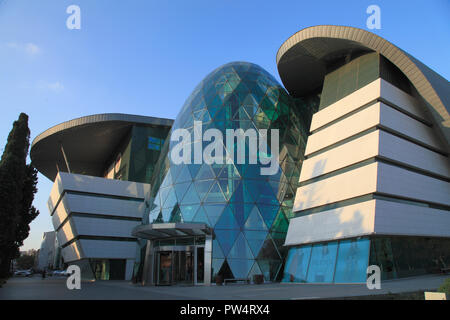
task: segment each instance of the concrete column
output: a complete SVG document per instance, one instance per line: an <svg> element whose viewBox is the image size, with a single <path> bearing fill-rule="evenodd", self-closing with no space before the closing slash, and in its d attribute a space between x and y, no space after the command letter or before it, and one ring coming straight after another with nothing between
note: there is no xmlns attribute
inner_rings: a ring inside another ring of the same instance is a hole
<svg viewBox="0 0 450 320"><path fill-rule="evenodd" d="M156 285L154 284L153 273L154 260L153 249L153 243L151 240L147 240L147 244L145 257L144 261L143 274L142 285L144 286L149 285L147 286Z"/></svg>
<svg viewBox="0 0 450 320"><path fill-rule="evenodd" d="M204 285L206 286L210 286L211 284L211 276L212 256L212 235L207 235L205 239L204 260Z"/></svg>

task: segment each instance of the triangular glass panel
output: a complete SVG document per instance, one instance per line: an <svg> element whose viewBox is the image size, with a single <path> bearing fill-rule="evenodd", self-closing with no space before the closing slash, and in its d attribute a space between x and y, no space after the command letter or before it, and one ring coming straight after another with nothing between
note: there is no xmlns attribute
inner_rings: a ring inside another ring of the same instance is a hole
<svg viewBox="0 0 450 320"><path fill-rule="evenodd" d="M164 202L162 207L165 208L174 207L172 206L176 205L178 200L177 200L174 188L172 187L173 188L169 188L169 193L165 202Z"/></svg>
<svg viewBox="0 0 450 320"><path fill-rule="evenodd" d="M273 193L275 194L278 201L278 202L282 202L286 193L287 186L286 183L282 183L278 181L273 180L269 180L268 183L272 189Z"/></svg>
<svg viewBox="0 0 450 320"><path fill-rule="evenodd" d="M203 164L197 174L195 179L198 180L214 179L215 177L215 176L209 165L205 164Z"/></svg>
<svg viewBox="0 0 450 320"><path fill-rule="evenodd" d="M161 213L161 209L159 207L157 208L156 208L150 212L148 220L148 223L154 223L158 217Z"/></svg>
<svg viewBox="0 0 450 320"><path fill-rule="evenodd" d="M257 262L263 274L266 281L276 281L277 276L280 270L281 264L281 260L280 260L259 259L258 258Z"/></svg>
<svg viewBox="0 0 450 320"><path fill-rule="evenodd" d="M239 180L229 180L219 179L218 182L223 193L227 201L228 200L229 200L232 194L240 182Z"/></svg>
<svg viewBox="0 0 450 320"><path fill-rule="evenodd" d="M191 177L195 177L197 174L202 165L200 164L191 164L187 165L187 166L191 175Z"/></svg>
<svg viewBox="0 0 450 320"><path fill-rule="evenodd" d="M192 182L184 182L186 183L182 183L174 185L173 187L175 190L178 201L179 202L181 203L182 200L191 183Z"/></svg>
<svg viewBox="0 0 450 320"><path fill-rule="evenodd" d="M196 190L198 195L199 201L203 201L211 187L211 185L216 181L214 180L205 180L203 181L194 181L195 189Z"/></svg>
<svg viewBox="0 0 450 320"><path fill-rule="evenodd" d="M207 122L211 121L211 117L208 111L206 111L203 115L202 119L200 120L204 123L208 123Z"/></svg>
<svg viewBox="0 0 450 320"><path fill-rule="evenodd" d="M185 222L192 222L195 214L198 211L199 205L184 205L180 207L180 208L184 223Z"/></svg>
<svg viewBox="0 0 450 320"><path fill-rule="evenodd" d="M259 253L257 257L258 260L264 259L277 260L281 259L281 257L278 252L276 248L270 235L267 235L267 236Z"/></svg>
<svg viewBox="0 0 450 320"><path fill-rule="evenodd" d="M226 204L204 204L203 207L210 223L211 227L214 227L217 221L221 215L224 209L225 205Z"/></svg>
<svg viewBox="0 0 450 320"><path fill-rule="evenodd" d="M234 242L240 231L235 229L214 229L214 234L222 249L223 255L227 256L234 243Z"/></svg>
<svg viewBox="0 0 450 320"><path fill-rule="evenodd" d="M248 277L252 280L254 275L258 275L262 274L262 272L260 268L259 267L258 263L255 260L255 263L254 263L252 268L249 273Z"/></svg>
<svg viewBox="0 0 450 320"><path fill-rule="evenodd" d="M235 241L233 246L227 256L228 259L254 259L254 257L250 248L243 234L241 233L240 233Z"/></svg>
<svg viewBox="0 0 450 320"><path fill-rule="evenodd" d="M158 193L159 194L161 206L166 202L168 195L169 197L170 191L173 189L170 187L166 187L168 188L161 188Z"/></svg>
<svg viewBox="0 0 450 320"><path fill-rule="evenodd" d="M209 220L207 218L202 207L200 207L197 212L193 220L193 222L202 223L204 223L210 226Z"/></svg>
<svg viewBox="0 0 450 320"><path fill-rule="evenodd" d="M178 176L175 180L174 183L177 183L188 182L192 181L192 178L188 169L188 166L186 165L184 165L181 170L180 174Z"/></svg>
<svg viewBox="0 0 450 320"><path fill-rule="evenodd" d="M278 251L282 257L285 257L287 252L287 247L284 246L285 241L286 237L286 233L271 232L270 234L276 247Z"/></svg>
<svg viewBox="0 0 450 320"><path fill-rule="evenodd" d="M275 206L269 205L258 204L258 208L261 215L262 216L267 227L270 228L279 210L279 206Z"/></svg>
<svg viewBox="0 0 450 320"><path fill-rule="evenodd" d="M215 228L228 229L239 229L239 226L234 217L234 215L230 207L231 206L226 206L226 207L222 213L216 224Z"/></svg>
<svg viewBox="0 0 450 320"><path fill-rule="evenodd" d="M250 247L255 257L258 256L258 255L265 240L267 236L267 231L260 231L244 230L244 236L245 236Z"/></svg>
<svg viewBox="0 0 450 320"><path fill-rule="evenodd" d="M236 221L241 229L242 227L243 229L245 221L248 214L247 211L249 212L252 208L248 209L247 207L251 207L254 205L252 204L247 204L236 202L231 202L228 204L230 209L233 213Z"/></svg>
<svg viewBox="0 0 450 320"><path fill-rule="evenodd" d="M254 199L250 196L250 192L247 187L243 180L241 180L241 182L237 187L230 200L230 202L245 203L254 203Z"/></svg>
<svg viewBox="0 0 450 320"><path fill-rule="evenodd" d="M209 192L206 196L203 201L209 203L215 203L226 202L227 200L223 194L217 182L215 182L212 186Z"/></svg>
<svg viewBox="0 0 450 320"><path fill-rule="evenodd" d="M227 279L234 278L233 274L229 266L227 261L225 260L223 263L221 268L218 274L222 275L223 279Z"/></svg>
<svg viewBox="0 0 450 320"><path fill-rule="evenodd" d="M241 177L238 171L234 165L232 164L226 164L219 174L218 177L220 179L240 179Z"/></svg>
<svg viewBox="0 0 450 320"><path fill-rule="evenodd" d="M220 173L222 169L224 166L224 164L223 164L214 163L210 165L211 168L214 173L215 174L213 175L217 177Z"/></svg>
<svg viewBox="0 0 450 320"><path fill-rule="evenodd" d="M203 110L195 111L193 113L194 120L198 121L202 121L204 113L205 113L205 109L201 109Z"/></svg>
<svg viewBox="0 0 450 320"><path fill-rule="evenodd" d="M188 190L185 194L182 201L181 200L181 205L192 204L197 204L201 201L200 200L193 182L189 187Z"/></svg>
<svg viewBox="0 0 450 320"><path fill-rule="evenodd" d="M171 173L170 169L169 169L161 185L160 184L160 188L162 188L169 187L172 183Z"/></svg>
<svg viewBox="0 0 450 320"><path fill-rule="evenodd" d="M217 100L221 102L216 106L213 105L215 104L208 105L208 111L210 115L211 118L215 118L214 117L219 110L221 110L222 102L217 96L214 100L214 101Z"/></svg>
<svg viewBox="0 0 450 320"><path fill-rule="evenodd" d="M285 233L287 232L289 224L283 212L284 211L280 209L278 214L275 220L272 225L271 230L271 231Z"/></svg>
<svg viewBox="0 0 450 320"><path fill-rule="evenodd" d="M266 183L256 180L246 180L246 183L248 188L251 192L253 197L257 203L262 204L268 204L279 205L279 203L277 199L273 193L271 187Z"/></svg>
<svg viewBox="0 0 450 320"><path fill-rule="evenodd" d="M256 206L253 206L253 208L247 220L246 219L245 228L247 230L258 230L267 231L267 228Z"/></svg>
<svg viewBox="0 0 450 320"><path fill-rule="evenodd" d="M224 121L228 119L227 116L226 108L221 108L217 113L215 117L214 116L214 120L215 122L220 121Z"/></svg>
<svg viewBox="0 0 450 320"><path fill-rule="evenodd" d="M169 222L175 222L173 223L179 222L183 222L180 209L177 204L173 209L170 217Z"/></svg>
<svg viewBox="0 0 450 320"><path fill-rule="evenodd" d="M163 223L164 221L162 213L162 211L160 211L157 217L153 222L154 223Z"/></svg>
<svg viewBox="0 0 450 320"><path fill-rule="evenodd" d="M284 213L284 214L288 220L289 220L294 217L295 217L295 213L293 211L291 207L282 207L282 209Z"/></svg>
<svg viewBox="0 0 450 320"><path fill-rule="evenodd" d="M227 260L235 278L247 278L249 272L254 263L254 260L240 259L227 259Z"/></svg>
<svg viewBox="0 0 450 320"><path fill-rule="evenodd" d="M225 259L221 258L213 258L211 264L211 270L213 278L218 274Z"/></svg>
<svg viewBox="0 0 450 320"><path fill-rule="evenodd" d="M169 222L169 221L173 207L169 207L171 208L166 208L162 209L162 216L163 222Z"/></svg>
<svg viewBox="0 0 450 320"><path fill-rule="evenodd" d="M171 178L171 182L172 184L174 180L175 182L178 176L181 171L181 169L186 165L175 165L171 164L170 167Z"/></svg>
<svg viewBox="0 0 450 320"><path fill-rule="evenodd" d="M212 258L225 258L224 253L223 255L222 249L219 244L217 240L213 240L212 243Z"/></svg>

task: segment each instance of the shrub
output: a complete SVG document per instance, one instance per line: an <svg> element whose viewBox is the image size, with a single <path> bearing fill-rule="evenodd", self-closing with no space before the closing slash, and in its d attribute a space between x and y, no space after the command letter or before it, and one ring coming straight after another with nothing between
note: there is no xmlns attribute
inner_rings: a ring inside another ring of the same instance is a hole
<svg viewBox="0 0 450 320"><path fill-rule="evenodd" d="M450 278L446 278L441 286L439 287L438 292L441 292L446 293L447 299L450 299Z"/></svg>

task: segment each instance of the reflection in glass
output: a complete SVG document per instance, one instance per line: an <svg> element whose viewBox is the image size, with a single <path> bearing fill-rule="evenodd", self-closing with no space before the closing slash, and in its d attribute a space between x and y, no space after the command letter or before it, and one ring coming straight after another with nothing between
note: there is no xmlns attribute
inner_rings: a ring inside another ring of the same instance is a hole
<svg viewBox="0 0 450 320"><path fill-rule="evenodd" d="M335 283L365 283L367 276L366 271L368 264L370 241L369 239L353 239L351 240L345 240L339 242L339 247L338 257L335 274Z"/></svg>
<svg viewBox="0 0 450 320"><path fill-rule="evenodd" d="M152 189L149 208L144 217L144 223L157 223L175 221L205 223L214 229L213 258L213 274L219 272L234 277L247 277L258 272L265 275L265 280L272 281L281 276L279 272L285 252L282 248L288 225L287 217L291 215L294 190L296 190L311 117L318 107L319 99L317 95L294 100L272 76L259 66L244 62L233 62L225 65L211 72L193 91L184 104L173 125L172 130L185 129L191 134L191 146L201 146L201 141L194 141L194 121L201 121L203 133L209 128L217 129L225 136L227 129L279 129L279 166L275 175L261 176L262 163L250 164L248 142L243 143L244 164L237 163L237 141L235 141L235 154L233 160L224 145L222 164L194 163L192 154L190 164L174 164L169 154L176 144L168 138L161 149L161 156L155 168L155 174L151 182ZM259 160L271 153L269 140L267 150L257 154Z"/></svg>
<svg viewBox="0 0 450 320"><path fill-rule="evenodd" d="M303 247L290 249L284 270L283 282L306 282L307 271L311 253L311 244Z"/></svg>
<svg viewBox="0 0 450 320"><path fill-rule="evenodd" d="M338 243L336 242L329 242L331 243L317 244L313 245L310 264L307 277L307 282L324 283L329 283L333 281L334 270L335 266Z"/></svg>

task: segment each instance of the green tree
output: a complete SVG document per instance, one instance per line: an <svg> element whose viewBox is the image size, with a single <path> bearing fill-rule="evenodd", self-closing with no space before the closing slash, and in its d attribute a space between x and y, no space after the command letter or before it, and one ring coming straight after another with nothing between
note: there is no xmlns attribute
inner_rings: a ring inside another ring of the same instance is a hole
<svg viewBox="0 0 450 320"><path fill-rule="evenodd" d="M17 269L22 270L26 269L30 269L34 267L34 263L37 255L37 251L36 250L32 250L30 251L25 253L21 255L16 259Z"/></svg>
<svg viewBox="0 0 450 320"><path fill-rule="evenodd" d="M37 190L36 187L37 179L36 170L30 165L25 164L28 152L29 144L30 131L28 127L28 117L25 113L21 113L18 120L13 123L13 127L9 134L5 148L0 161L0 278L7 278L11 261L19 255L19 248L22 244L24 239L28 236L29 228L29 223L37 216L38 212L32 205L34 194Z"/></svg>
<svg viewBox="0 0 450 320"><path fill-rule="evenodd" d="M20 208L19 215L17 222L15 234L15 243L17 250L23 245L23 241L28 237L30 229L29 224L38 216L39 212L32 204L34 200L34 196L37 191L37 184L38 180L37 175L37 171L32 164L27 164L25 170L25 175L22 192L22 204Z"/></svg>

